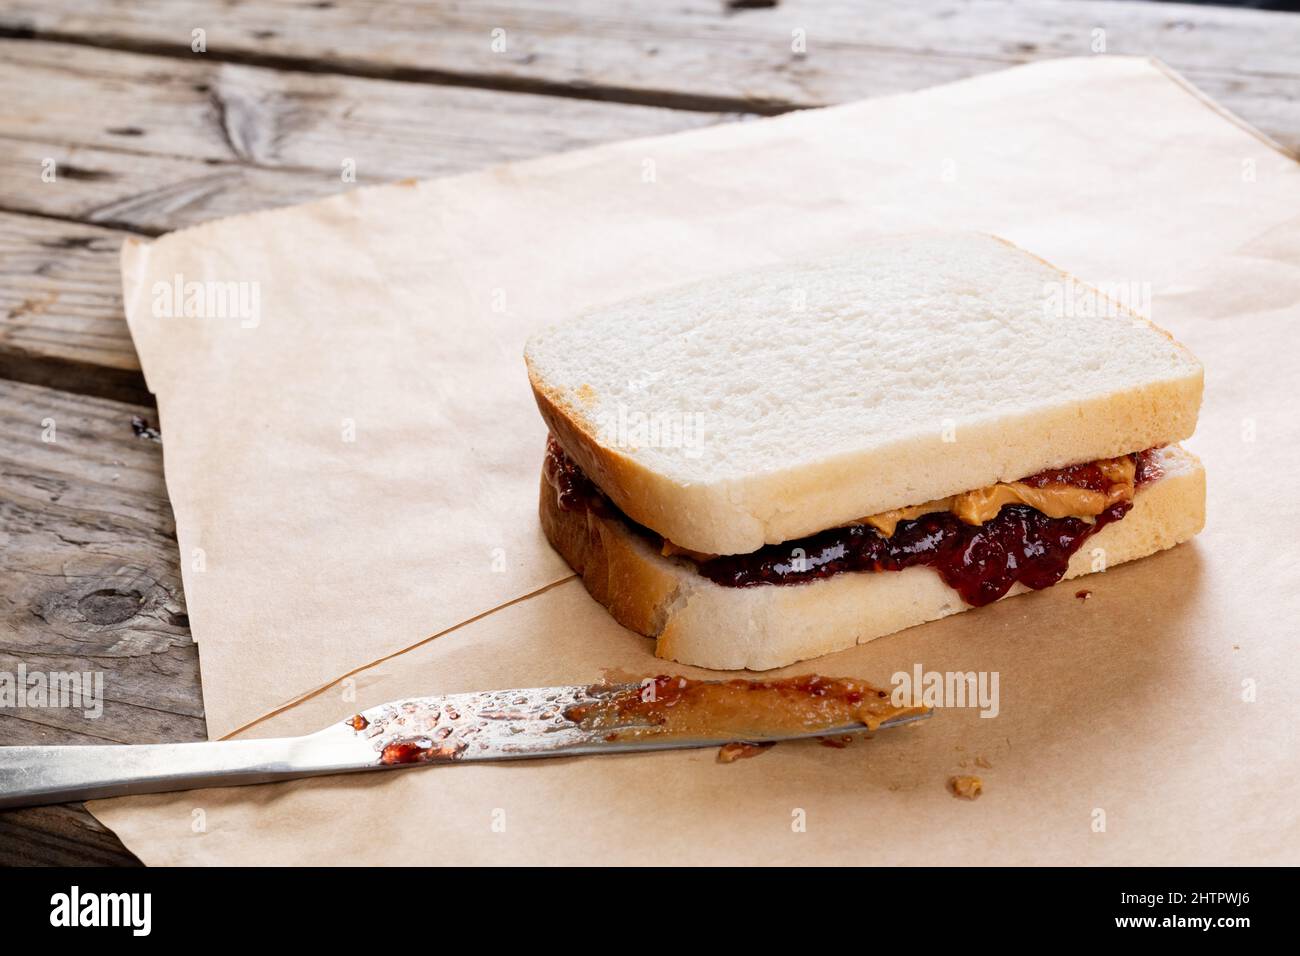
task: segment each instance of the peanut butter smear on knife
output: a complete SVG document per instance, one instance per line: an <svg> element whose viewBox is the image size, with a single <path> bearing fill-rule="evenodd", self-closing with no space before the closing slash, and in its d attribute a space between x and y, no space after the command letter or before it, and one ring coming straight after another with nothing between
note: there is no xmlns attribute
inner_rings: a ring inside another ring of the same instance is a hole
<svg viewBox="0 0 1300 956"><path fill-rule="evenodd" d="M860 680L806 675L767 681L744 680L704 681L661 675L568 708L563 715L585 729L607 732L608 740L643 736L734 737L739 740L758 740L806 735L860 725L866 730L877 730L882 723L897 718L927 714L925 706L895 706L889 693Z"/></svg>

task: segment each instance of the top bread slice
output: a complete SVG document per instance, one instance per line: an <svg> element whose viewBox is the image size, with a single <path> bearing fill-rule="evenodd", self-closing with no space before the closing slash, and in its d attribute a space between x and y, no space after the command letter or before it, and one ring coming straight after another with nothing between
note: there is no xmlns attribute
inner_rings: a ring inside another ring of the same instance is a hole
<svg viewBox="0 0 1300 956"><path fill-rule="evenodd" d="M561 445L626 515L683 548L717 554L745 553L871 515L1055 468L1177 442L1193 434L1204 380L1199 362L1166 332L1006 240L976 232L904 236L867 243L831 258L711 279L607 307L535 335L524 353L539 410Z"/></svg>

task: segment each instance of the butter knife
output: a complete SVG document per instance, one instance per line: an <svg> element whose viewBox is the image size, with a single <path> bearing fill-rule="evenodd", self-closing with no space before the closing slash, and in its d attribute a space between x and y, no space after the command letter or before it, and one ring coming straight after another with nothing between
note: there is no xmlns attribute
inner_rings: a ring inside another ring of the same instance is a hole
<svg viewBox="0 0 1300 956"><path fill-rule="evenodd" d="M312 776L459 762L602 754L719 746L737 742L760 743L857 733L909 723L931 715L924 707L894 706L885 694L862 681L810 676L771 681L701 681L662 676L638 682L518 689L404 699L369 708L307 736L150 745L0 746L0 809L125 795L264 783Z"/></svg>

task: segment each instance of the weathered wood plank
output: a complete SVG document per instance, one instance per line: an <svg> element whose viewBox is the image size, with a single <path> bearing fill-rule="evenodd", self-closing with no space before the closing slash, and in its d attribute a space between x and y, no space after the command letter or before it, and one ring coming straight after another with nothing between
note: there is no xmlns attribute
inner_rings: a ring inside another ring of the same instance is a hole
<svg viewBox="0 0 1300 956"><path fill-rule="evenodd" d="M266 169L237 163L128 152L49 139L15 139L0 133L0 210L121 228L137 234L152 235L249 210L303 202L351 188L329 173L309 170ZM53 182L42 182L41 174L52 163Z"/></svg>
<svg viewBox="0 0 1300 956"><path fill-rule="evenodd" d="M149 742L205 739L197 650L189 635L172 517L162 477L161 446L134 422L151 414L151 409L0 380L0 671L16 677L21 666L29 673L77 672L103 675L102 713L88 715L83 707L5 707L0 710L0 744ZM0 864L59 863L130 863L135 858L79 807L0 812Z"/></svg>
<svg viewBox="0 0 1300 956"><path fill-rule="evenodd" d="M160 443L137 433L133 420L153 414L149 409L0 380L0 671L12 672L20 660L37 670L91 670L104 674L107 703L102 716L87 721L78 710L0 711L0 717L30 723L41 732L73 732L106 740L141 742L203 735L202 708L197 683L197 656L189 635L171 512L162 476ZM6 722L6 743L14 730Z"/></svg>
<svg viewBox="0 0 1300 956"><path fill-rule="evenodd" d="M0 812L0 866L140 866L140 861L123 846L116 836L78 804L33 808Z"/></svg>
<svg viewBox="0 0 1300 956"><path fill-rule="evenodd" d="M440 176L589 145L704 126L723 119L720 115L467 89L436 87L335 75L315 75L228 64L198 57L184 60L12 39L0 41L0 141L5 143L0 169L0 208L41 213L156 233L239 212L307 200L363 184Z"/></svg>
<svg viewBox="0 0 1300 956"><path fill-rule="evenodd" d="M258 0L220 7L207 0L16 0L0 18L0 27L17 32L194 58L203 56L441 83L461 83L697 108L770 112L909 90L1041 57L1092 54L1102 29L1106 52L1160 56L1244 117L1289 146L1298 145L1300 17L1270 12L1102 0L1016 2L979 0L918 4L901 0L786 0L771 8L730 11L718 0L679 0L672 4L576 0L559 6L544 0L450 4L434 0L394 5L375 0L334 3ZM192 30L206 29L207 53L191 53ZM792 49L794 31L802 31L806 51ZM1263 89L1270 109L1255 114Z"/></svg>
<svg viewBox="0 0 1300 956"><path fill-rule="evenodd" d="M0 378L49 386L141 404L151 404L123 316L117 258L125 233L72 222L0 213Z"/></svg>

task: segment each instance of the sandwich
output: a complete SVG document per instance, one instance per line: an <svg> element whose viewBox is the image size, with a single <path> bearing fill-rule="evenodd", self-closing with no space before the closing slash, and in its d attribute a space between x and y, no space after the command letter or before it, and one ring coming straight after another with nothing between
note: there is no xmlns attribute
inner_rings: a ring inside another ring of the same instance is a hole
<svg viewBox="0 0 1300 956"><path fill-rule="evenodd" d="M549 431L540 484L540 522L548 540L619 623L656 640L656 654L683 663L718 669L772 669L1172 548L1204 526L1205 474L1197 458L1178 444L1195 430L1202 392L1203 368L1186 348L1138 314L1005 240L978 233L941 233L873 241L827 258L698 282L594 311L530 338L524 355L537 404Z"/></svg>

